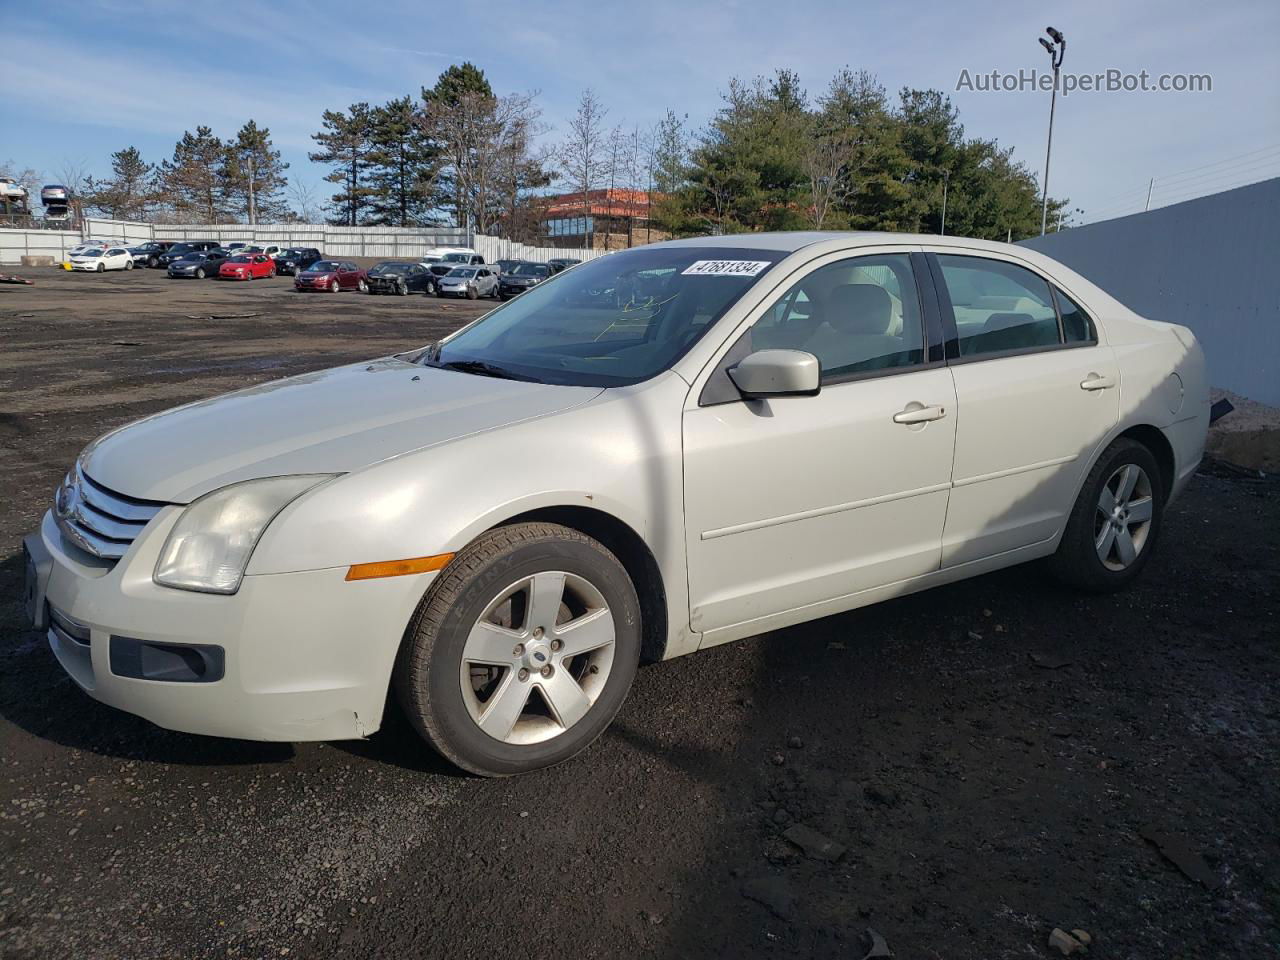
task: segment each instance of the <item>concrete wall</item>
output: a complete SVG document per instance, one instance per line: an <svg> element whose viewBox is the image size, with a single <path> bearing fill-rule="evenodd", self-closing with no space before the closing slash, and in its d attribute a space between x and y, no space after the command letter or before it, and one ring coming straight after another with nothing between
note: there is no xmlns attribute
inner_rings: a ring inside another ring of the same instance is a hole
<svg viewBox="0 0 1280 960"><path fill-rule="evenodd" d="M1143 213L1066 230L1021 242L1082 273L1142 316L1189 326L1204 346L1212 384L1266 404L1280 406L1280 182L1278 178Z"/></svg>

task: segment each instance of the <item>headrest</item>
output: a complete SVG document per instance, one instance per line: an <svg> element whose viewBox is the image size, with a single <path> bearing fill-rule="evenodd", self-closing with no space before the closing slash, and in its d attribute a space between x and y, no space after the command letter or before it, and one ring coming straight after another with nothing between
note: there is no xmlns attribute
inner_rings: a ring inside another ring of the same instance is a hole
<svg viewBox="0 0 1280 960"><path fill-rule="evenodd" d="M892 319L892 302L887 290L875 284L843 284L832 289L827 298L825 314L825 319L830 326L841 333L853 335L882 335L887 333Z"/></svg>
<svg viewBox="0 0 1280 960"><path fill-rule="evenodd" d="M1019 326L1032 324L1035 320L1031 315L1024 313L992 313L984 324L984 332L991 332Z"/></svg>

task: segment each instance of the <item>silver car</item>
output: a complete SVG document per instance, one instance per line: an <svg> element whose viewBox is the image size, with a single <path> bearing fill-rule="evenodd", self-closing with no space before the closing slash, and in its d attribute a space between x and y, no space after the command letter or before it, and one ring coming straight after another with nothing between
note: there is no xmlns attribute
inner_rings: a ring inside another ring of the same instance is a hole
<svg viewBox="0 0 1280 960"><path fill-rule="evenodd" d="M1042 557L1066 581L1096 592L1127 586L1151 559L1165 511L1200 462L1210 412L1202 352L1189 329L1140 318L1087 280L1032 250L971 239L873 234L761 234L670 242L618 252L564 271L430 347L265 384L149 417L105 435L82 452L26 547L28 611L66 672L90 696L173 729L225 737L293 741L367 737L379 728L393 694L426 741L462 768L484 775L514 774L566 760L592 742L618 713L641 660L669 658Z"/></svg>
<svg viewBox="0 0 1280 960"><path fill-rule="evenodd" d="M498 285L498 274L488 266L465 266L454 268L438 279L436 292L438 297L465 297L469 299L497 295Z"/></svg>

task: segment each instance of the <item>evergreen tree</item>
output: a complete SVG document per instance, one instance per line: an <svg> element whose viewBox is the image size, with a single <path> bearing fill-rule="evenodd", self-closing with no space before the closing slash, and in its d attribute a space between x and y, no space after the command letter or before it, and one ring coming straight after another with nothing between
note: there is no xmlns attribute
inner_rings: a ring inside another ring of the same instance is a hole
<svg viewBox="0 0 1280 960"><path fill-rule="evenodd" d="M366 158L369 172L371 222L406 227L424 221L435 203L435 183L440 164L438 148L427 137L420 114L409 95L389 102L373 111L370 141L372 149Z"/></svg>
<svg viewBox="0 0 1280 960"><path fill-rule="evenodd" d="M111 156L112 177L99 182L88 177L85 187L85 204L112 219L135 220L143 219L154 204L156 185L154 181L157 167L144 161L139 151L131 146L115 152Z"/></svg>
<svg viewBox="0 0 1280 960"><path fill-rule="evenodd" d="M361 102L351 106L347 112L325 110L322 116L323 129L311 136L322 149L308 154L311 161L334 167L324 180L338 185L340 189L330 198L339 215L334 222L352 226L361 224L361 211L367 207L372 190L368 183L370 161L369 156L372 151L373 111L367 103Z"/></svg>
<svg viewBox="0 0 1280 960"><path fill-rule="evenodd" d="M243 210L249 224L269 222L282 216L287 206L281 194L289 182L284 172L289 165L282 161L280 151L273 149L269 129L257 127L256 122L250 119L239 131L235 140L228 143L227 147L225 191Z"/></svg>
<svg viewBox="0 0 1280 960"><path fill-rule="evenodd" d="M159 176L165 200L177 215L185 219L211 224L215 224L227 219L225 196L227 147L207 126L198 126L194 135L187 130L175 146L172 160L163 162Z"/></svg>

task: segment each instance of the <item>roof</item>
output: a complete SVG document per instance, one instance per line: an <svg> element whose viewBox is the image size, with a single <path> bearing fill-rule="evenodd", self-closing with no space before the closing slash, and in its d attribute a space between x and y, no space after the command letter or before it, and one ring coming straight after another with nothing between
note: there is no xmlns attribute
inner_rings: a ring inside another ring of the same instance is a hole
<svg viewBox="0 0 1280 960"><path fill-rule="evenodd" d="M543 218L555 218L585 216L638 217L648 216L650 197L648 191L616 188L587 191L585 207L583 193L568 193L546 197L548 205L543 212Z"/></svg>

